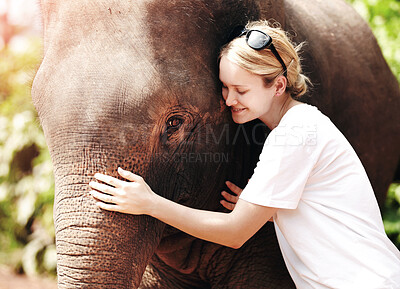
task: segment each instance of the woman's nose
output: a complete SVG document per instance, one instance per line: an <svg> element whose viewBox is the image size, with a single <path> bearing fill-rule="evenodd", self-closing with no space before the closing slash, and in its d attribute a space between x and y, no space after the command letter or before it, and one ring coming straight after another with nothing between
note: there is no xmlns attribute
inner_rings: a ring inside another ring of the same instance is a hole
<svg viewBox="0 0 400 289"><path fill-rule="evenodd" d="M229 92L227 95L227 97L225 101L225 104L228 106L232 106L237 105L238 102L234 94L235 93Z"/></svg>

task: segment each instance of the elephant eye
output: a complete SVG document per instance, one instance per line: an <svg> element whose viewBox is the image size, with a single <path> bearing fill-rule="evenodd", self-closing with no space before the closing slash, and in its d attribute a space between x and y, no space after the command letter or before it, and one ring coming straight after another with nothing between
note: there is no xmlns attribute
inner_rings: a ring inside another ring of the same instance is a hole
<svg viewBox="0 0 400 289"><path fill-rule="evenodd" d="M178 129L183 124L184 120L182 118L174 116L169 118L166 123L167 125L167 130L170 131L174 131Z"/></svg>

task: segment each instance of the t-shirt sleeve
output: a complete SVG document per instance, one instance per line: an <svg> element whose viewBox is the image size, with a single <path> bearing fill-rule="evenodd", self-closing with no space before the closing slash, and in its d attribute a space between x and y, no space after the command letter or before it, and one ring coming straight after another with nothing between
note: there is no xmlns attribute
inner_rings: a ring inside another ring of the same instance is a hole
<svg viewBox="0 0 400 289"><path fill-rule="evenodd" d="M288 132L287 127L279 128L277 127L269 135L265 143L253 175L239 197L245 201L264 206L288 209L295 209L301 197L307 181L315 164L315 154L316 140L311 138L310 130L303 127L291 128Z"/></svg>

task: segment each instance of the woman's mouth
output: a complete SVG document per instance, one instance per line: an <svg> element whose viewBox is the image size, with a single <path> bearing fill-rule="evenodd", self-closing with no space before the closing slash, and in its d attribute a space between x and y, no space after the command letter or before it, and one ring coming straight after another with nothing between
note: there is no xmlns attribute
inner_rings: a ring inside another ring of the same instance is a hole
<svg viewBox="0 0 400 289"><path fill-rule="evenodd" d="M244 108L231 108L232 113L240 113L244 111L246 109Z"/></svg>

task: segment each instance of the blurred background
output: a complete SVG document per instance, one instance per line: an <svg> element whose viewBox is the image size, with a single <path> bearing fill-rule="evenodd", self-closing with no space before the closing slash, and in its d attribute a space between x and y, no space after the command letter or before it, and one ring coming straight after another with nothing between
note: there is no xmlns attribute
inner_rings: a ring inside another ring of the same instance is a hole
<svg viewBox="0 0 400 289"><path fill-rule="evenodd" d="M51 161L39 122L30 97L30 87L36 70L40 62L42 51L40 18L36 0L0 0L0 289L11 287L12 282L22 282L21 276L40 276L54 281L48 286L53 286L56 273L56 257L54 241L53 214L53 196L54 186ZM396 77L400 82L400 0L347 0L369 24L378 40L387 61ZM389 189L386 203L383 212L385 229L392 241L400 248L400 180L394 180ZM29 287L16 287L12 285L13 289L22 288L36 288L31 281ZM44 282L37 288L47 288ZM381 141L390 141L390 135L387 140Z"/></svg>

